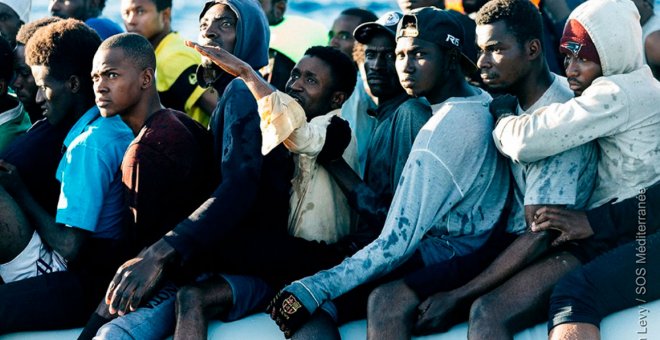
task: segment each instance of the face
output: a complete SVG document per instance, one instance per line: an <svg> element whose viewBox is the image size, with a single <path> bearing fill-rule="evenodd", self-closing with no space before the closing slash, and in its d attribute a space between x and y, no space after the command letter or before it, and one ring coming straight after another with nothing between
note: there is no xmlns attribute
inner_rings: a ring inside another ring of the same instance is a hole
<svg viewBox="0 0 660 340"><path fill-rule="evenodd" d="M364 68L366 73L367 81L370 90L373 95L382 99L390 98L397 94L401 93L402 89L398 79L395 63L395 43L393 38L383 33L375 36L365 45L365 57Z"/></svg>
<svg viewBox="0 0 660 340"><path fill-rule="evenodd" d="M360 19L354 16L340 15L334 22L331 30L329 33L329 46L336 48L348 56L353 60L352 55L353 48L355 41L353 34L353 32L360 23Z"/></svg>
<svg viewBox="0 0 660 340"><path fill-rule="evenodd" d="M286 4L285 0L276 1L272 0L260 0L261 7L266 15L267 19L268 19L269 25L274 25L278 23L282 20L283 14L282 8L285 8Z"/></svg>
<svg viewBox="0 0 660 340"><path fill-rule="evenodd" d="M139 34L150 40L160 34L165 28L166 10L158 12L155 3L150 0L122 0L121 5L121 13L124 24L127 31Z"/></svg>
<svg viewBox="0 0 660 340"><path fill-rule="evenodd" d="M38 89L36 85L29 66L25 62L25 45L19 44L14 51L15 55L14 69L15 77L11 85L20 101L26 106L30 107L35 105L35 99Z"/></svg>
<svg viewBox="0 0 660 340"><path fill-rule="evenodd" d="M50 124L55 125L63 121L72 109L73 104L72 100L73 92L70 80L60 80L50 75L50 71L48 67L41 65L32 65L31 70L38 90L35 99L37 105L41 107L43 114L48 120Z"/></svg>
<svg viewBox="0 0 660 340"><path fill-rule="evenodd" d="M331 98L333 94L332 88L333 86L330 67L322 60L316 57L304 56L294 67L285 88L286 93L295 99L304 109L309 120L317 116L323 115L331 111Z"/></svg>
<svg viewBox="0 0 660 340"><path fill-rule="evenodd" d="M396 68L401 85L408 94L415 97L426 96L429 101L432 101L432 97L441 88L442 82L446 77L446 69L445 52L436 44L415 38L407 37L402 37L397 40L396 51Z"/></svg>
<svg viewBox="0 0 660 340"><path fill-rule="evenodd" d="M218 46L233 54L236 41L236 30L238 22L236 14L227 6L222 4L217 4L210 8L200 20L200 30L198 42L202 45ZM210 67L213 63L205 57L202 57L202 64Z"/></svg>
<svg viewBox="0 0 660 340"><path fill-rule="evenodd" d="M22 22L16 13L8 6L6 4L0 3L0 34L8 40L13 47L15 44L17 34Z"/></svg>
<svg viewBox="0 0 660 340"><path fill-rule="evenodd" d="M571 55L564 54L564 65L568 82L571 89L574 92L575 96L580 96L585 89L588 88L595 79L603 75L601 66L594 62Z"/></svg>
<svg viewBox="0 0 660 340"><path fill-rule="evenodd" d="M509 32L506 25L503 21L498 21L492 24L480 25L476 26L477 45L479 49L479 57L477 61L483 83L491 90L508 91L524 77L529 67L529 61L526 57L524 48L518 42L514 35Z"/></svg>
<svg viewBox="0 0 660 340"><path fill-rule="evenodd" d="M88 0L50 0L49 9L50 13L54 16L65 18L73 18L77 19L82 20L86 19L86 14L88 10Z"/></svg>
<svg viewBox="0 0 660 340"><path fill-rule="evenodd" d="M435 6L439 8L444 8L444 2L436 0L396 0L401 10L405 12L418 8L431 6Z"/></svg>
<svg viewBox="0 0 660 340"><path fill-rule="evenodd" d="M143 93L142 87L144 80L142 77L147 70L138 69L133 62L126 58L124 52L119 48L111 48L97 51L94 57L91 76L92 78L96 104L100 111L102 117L110 117L120 114L122 115L131 113L131 111L140 100Z"/></svg>

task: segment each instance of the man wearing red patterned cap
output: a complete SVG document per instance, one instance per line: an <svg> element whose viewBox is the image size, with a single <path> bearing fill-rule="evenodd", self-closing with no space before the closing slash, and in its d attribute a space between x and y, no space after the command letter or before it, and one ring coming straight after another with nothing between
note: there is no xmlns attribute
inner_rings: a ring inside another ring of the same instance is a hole
<svg viewBox="0 0 660 340"><path fill-rule="evenodd" d="M635 227L622 225L619 212L624 201L645 200L644 192L660 181L660 137L660 84L654 79L649 67L642 62L641 30L638 13L633 3L626 0L592 0L582 4L570 15L560 45L560 50L565 56L564 63L569 84L578 97L562 104L554 104L520 116L500 117L494 133L496 144L501 151L517 161L530 162L553 155L594 140L598 143L600 154L597 183L589 205L598 207L585 213L561 208L543 208L538 211L531 227L532 231L554 230L559 232L552 245L557 246L584 239L582 246L597 246L602 251L637 238L637 220L627 221ZM565 338L572 334L576 338L595 338L600 317L628 306L635 301L635 287L629 288L635 281L635 256L630 243L618 249L620 256L605 255L568 275L557 284L550 302L551 307L549 327L553 338ZM656 262L660 260L651 248L657 247L658 223L644 220L644 237L649 234L648 251L648 278L660 276ZM484 327L488 322L482 322L469 336L488 338L506 338L512 335L499 333L497 325ZM474 306L470 324L474 326L487 319L497 308L480 308L476 314ZM495 290L486 301L492 306L498 306ZM659 288L649 286L649 295L660 296Z"/></svg>

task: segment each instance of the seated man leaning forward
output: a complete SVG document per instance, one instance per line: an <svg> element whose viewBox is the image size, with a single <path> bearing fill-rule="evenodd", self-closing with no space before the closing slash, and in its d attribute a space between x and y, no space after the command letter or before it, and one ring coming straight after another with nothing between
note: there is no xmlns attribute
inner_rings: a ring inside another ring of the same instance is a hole
<svg viewBox="0 0 660 340"><path fill-rule="evenodd" d="M286 86L286 93L274 90L261 75L246 63L221 48L195 44L189 41L188 44L207 57L228 73L242 79L258 102L263 140L262 152L266 154L281 143L295 154L296 169L290 206L289 231L292 235L313 240L334 242L349 232L351 211L341 190L325 169L317 163L317 158L335 158L341 155L357 169L356 145L350 136L348 124L344 122L343 141L326 134L326 128L330 131L337 122L340 107L353 89L356 77L355 67L350 59L334 48L318 46L309 48L302 59L295 65ZM177 307L177 322L175 338L201 338L207 333L205 316L231 309L232 299L213 299L219 296L232 296L231 287L221 280L211 279L183 288L182 292L193 289L202 297L201 301L180 301ZM254 296L264 296L261 291ZM191 308L195 303L202 306Z"/></svg>
<svg viewBox="0 0 660 340"><path fill-rule="evenodd" d="M467 319L470 306L475 299L497 286L501 295L508 291L508 298L498 304L503 312L489 318L505 317L516 322L505 322L512 332L531 326L544 318L547 307L547 295L555 283L561 276L592 256L582 247L550 248L550 234L525 232L533 221L535 212L543 206L568 206L574 209L586 209L595 182L597 154L596 144L591 142L535 162L527 163L510 162L513 178L513 204L505 232L491 237L486 245L476 252L455 260L467 278L477 277L461 287L450 287L444 279L446 268L441 264L425 268L416 279L389 285L372 295L369 311L369 332L377 338L409 338L414 326L416 333L439 332ZM477 44L481 50L478 66L489 91L510 94L494 99L490 106L492 111L499 111L498 107L523 113L558 102L565 102L573 97L566 79L550 72L544 56L542 42L542 19L538 10L529 0L492 0L477 13ZM400 302L393 306L390 302L393 298ZM478 334L479 330L471 330L470 334ZM497 256L493 264L485 268Z"/></svg>
<svg viewBox="0 0 660 340"><path fill-rule="evenodd" d="M524 162L534 162L595 141L599 147L598 178L588 206L597 207L614 200L623 200L637 195L643 188L647 188L660 180L660 159L657 155L660 145L660 113L659 104L660 84L653 78L650 68L642 63L641 30L638 22L639 16L633 3L626 0L586 1L569 15L560 43L560 51L565 55L564 64L569 83L577 97L564 103L556 103L519 115L500 118L493 135L498 148L512 159ZM537 276L538 272L524 271L502 286L479 298L472 306L469 326L471 337L504 339L513 337L512 325L517 324L529 316L517 315L521 307L515 299L523 294L516 287L528 287L541 279L547 284L553 278ZM575 251L570 251L571 256L564 256L566 263L561 262L554 265L556 273L555 282L567 272L566 267L586 250L590 258L608 248L595 237L578 243ZM566 314L573 314L578 321L580 310L568 308ZM521 303L533 305L533 300L520 300ZM561 243L563 235L553 241ZM548 241L553 239L541 233ZM563 322L571 317L559 318ZM541 321L544 313L535 320ZM545 210L558 208L544 207Z"/></svg>
<svg viewBox="0 0 660 340"><path fill-rule="evenodd" d="M339 322L366 315L366 298L374 285L363 285L389 273L388 277L380 281L391 280L430 264L452 260L453 256L468 254L479 248L488 238L498 222L506 201L509 185L508 166L498 154L490 137L494 122L488 111L489 95L467 83L461 66L474 67L461 52L464 34L462 27L452 14L433 8L423 8L404 16L397 29L396 65L402 85L410 95L425 96L431 104L435 114L424 126L417 136L404 169L383 229L377 239L337 266L297 281L288 286L272 301L268 311L287 336L291 336L302 326L295 337L339 336L331 317L340 317ZM447 273L447 280L454 279L451 273Z"/></svg>
<svg viewBox="0 0 660 340"><path fill-rule="evenodd" d="M124 206L120 168L122 157L133 136L131 130L118 118L103 119L94 103L90 73L93 56L101 41L97 34L81 22L70 19L54 23L38 30L26 45L26 56L38 87L37 102L46 108L45 114L53 123L72 117L80 117L70 130L63 144L64 154L54 175L62 183L55 219L33 197L23 183L13 164L1 163L0 180L7 191L0 190L1 199L13 206L14 216L0 218L4 222L9 222L1 237L2 263L0 273L4 281L13 283L0 285L0 333L24 330L63 328L82 325L102 295L103 287L124 257L123 239L125 235L123 228ZM11 195L8 202L6 192Z"/></svg>

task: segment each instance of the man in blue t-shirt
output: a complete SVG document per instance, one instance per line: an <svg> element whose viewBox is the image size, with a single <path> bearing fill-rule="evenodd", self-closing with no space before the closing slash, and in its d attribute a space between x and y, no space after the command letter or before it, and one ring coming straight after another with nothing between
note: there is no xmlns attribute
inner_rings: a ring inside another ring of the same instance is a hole
<svg viewBox="0 0 660 340"><path fill-rule="evenodd" d="M94 105L90 74L93 55L101 41L89 27L75 20L63 20L39 30L28 42L26 49L26 60L39 87L37 102L45 108L45 115L54 125L71 115L80 116L64 140L64 154L55 175L62 184L55 219L39 205L24 185L14 165L4 162L0 162L0 203L5 208L0 219L8 224L0 236L0 275L7 284L0 286L0 317L3 321L0 327L0 333L34 329L63 328L79 326L92 311L95 303L101 297L105 283L123 257L119 251L123 232L122 227L125 210L119 168L124 153L133 136L131 131L119 118L103 119Z"/></svg>

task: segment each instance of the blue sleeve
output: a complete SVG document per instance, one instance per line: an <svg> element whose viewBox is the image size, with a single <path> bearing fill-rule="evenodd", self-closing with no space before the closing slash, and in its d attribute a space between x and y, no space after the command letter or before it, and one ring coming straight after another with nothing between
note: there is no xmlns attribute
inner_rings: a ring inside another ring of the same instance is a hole
<svg viewBox="0 0 660 340"><path fill-rule="evenodd" d="M112 156L101 149L82 143L74 141L75 145L71 145L61 161L58 171L60 176L61 190L56 213L56 222L90 231L95 233L103 204L105 195L109 190L111 183L118 173L120 159L115 161Z"/></svg>
<svg viewBox="0 0 660 340"><path fill-rule="evenodd" d="M257 103L243 82L233 81L229 86L214 113L210 124L214 134L216 155L220 157L221 182L210 198L206 201L192 214L165 237L166 241L174 247L184 262L195 256L199 252L211 249L226 235L237 227L239 223L252 208L258 193L263 161L261 150L261 135Z"/></svg>

